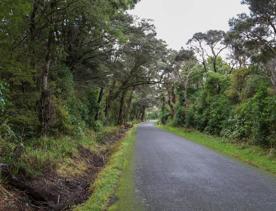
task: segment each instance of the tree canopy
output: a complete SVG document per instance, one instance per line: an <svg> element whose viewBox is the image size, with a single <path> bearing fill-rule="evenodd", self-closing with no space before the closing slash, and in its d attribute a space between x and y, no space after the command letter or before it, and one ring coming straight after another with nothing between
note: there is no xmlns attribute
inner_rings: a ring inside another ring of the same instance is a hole
<svg viewBox="0 0 276 211"><path fill-rule="evenodd" d="M150 110L159 108L162 122L172 121L179 125L195 128L219 135L229 135L243 139L263 140L265 146L275 140L275 109L276 71L275 67L276 55L276 30L275 1L245 0L241 2L249 6L250 14L240 14L229 21L230 28L227 32L211 29L206 32L196 32L187 43L188 47L178 51L169 49L164 41L157 38L154 24L149 21L130 16L126 11L135 5L138 1L114 0L52 0L46 1L36 0L16 1L4 0L0 2L0 54L1 58L0 69L0 86L1 138L21 140L42 136L69 135L80 135L87 129L97 129L104 126L125 123L129 121L144 120ZM269 135L263 136L264 130Z"/></svg>

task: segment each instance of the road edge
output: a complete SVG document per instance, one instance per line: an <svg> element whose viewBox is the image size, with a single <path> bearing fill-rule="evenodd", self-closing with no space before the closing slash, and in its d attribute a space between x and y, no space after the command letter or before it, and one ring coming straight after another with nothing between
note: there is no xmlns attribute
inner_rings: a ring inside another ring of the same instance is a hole
<svg viewBox="0 0 276 211"><path fill-rule="evenodd" d="M262 149L255 146L244 146L232 143L226 142L223 138L212 136L202 133L195 131L188 131L183 128L179 128L165 125L157 125L158 128L164 131L169 132L186 139L189 141L202 145L221 154L226 155L239 160L257 168L264 170L269 173L276 175L276 158L272 158L268 156L266 151Z"/></svg>
<svg viewBox="0 0 276 211"><path fill-rule="evenodd" d="M116 148L115 152L114 152L105 168L99 174L94 184L92 184L90 188L92 193L91 197L85 202L74 209L74 211L91 211L89 210L98 211L107 210L112 204L116 202L116 197L114 197L117 189L120 182L121 177L127 165L128 161L128 156L134 147L135 143L135 139L136 131L137 127L135 127L130 130L120 142Z"/></svg>

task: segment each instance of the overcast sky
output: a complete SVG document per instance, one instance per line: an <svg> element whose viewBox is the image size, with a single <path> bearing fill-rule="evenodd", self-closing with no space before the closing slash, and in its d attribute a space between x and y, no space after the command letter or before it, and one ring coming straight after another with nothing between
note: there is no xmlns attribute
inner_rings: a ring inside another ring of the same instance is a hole
<svg viewBox="0 0 276 211"><path fill-rule="evenodd" d="M153 19L158 35L158 37L166 41L171 48L178 49L182 46L185 46L186 42L197 32L205 32L210 29L228 30L228 20L240 13L248 11L247 7L240 4L240 0L142 0L136 5L135 9L129 12L142 18Z"/></svg>

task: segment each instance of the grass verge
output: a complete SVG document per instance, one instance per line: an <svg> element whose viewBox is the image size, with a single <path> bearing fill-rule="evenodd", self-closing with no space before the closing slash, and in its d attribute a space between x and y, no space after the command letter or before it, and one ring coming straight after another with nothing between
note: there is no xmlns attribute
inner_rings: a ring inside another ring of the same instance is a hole
<svg viewBox="0 0 276 211"><path fill-rule="evenodd" d="M101 143L102 139L118 133L120 127L106 127L97 133L91 130L87 131L84 136L79 138L69 137L52 138L50 137L43 138L30 140L27 142L21 145L18 143L14 143L6 141L0 139L0 163L5 163L11 165L13 174L17 175L20 169L24 169L29 176L37 176L41 175L45 167L49 166L54 169L65 169L69 170L66 174L70 173L73 170L77 170L74 165L72 158L73 157L81 156L78 149L80 146L85 148L96 154L101 151L102 148L109 147ZM19 159L15 159L18 153L15 152L20 151ZM71 164L71 169L69 169Z"/></svg>
<svg viewBox="0 0 276 211"><path fill-rule="evenodd" d="M123 172L120 179L118 186L114 195L117 200L108 210L111 211L121 211L125 210L132 211L143 211L144 209L142 205L138 201L135 195L135 182L134 184L135 179L134 177L135 167L134 163L135 163L134 159L135 149L135 144L132 144L128 151L126 152L125 159L123 167Z"/></svg>
<svg viewBox="0 0 276 211"><path fill-rule="evenodd" d="M129 195L128 191L134 187L131 182L131 164L135 140L136 129L134 128L128 132L123 140L119 143L118 147L107 165L98 176L95 182L91 187L93 194L85 203L74 209L76 211L98 211L107 210L111 204L111 199L116 195L117 198L123 197L128 204L122 204L120 200L113 206L112 210L119 210L119 206L121 210L130 210L128 209L121 209L121 206L127 206L131 203L133 198ZM124 172L124 177L121 177L123 172ZM128 179L122 179L126 177Z"/></svg>
<svg viewBox="0 0 276 211"><path fill-rule="evenodd" d="M276 160L275 156L269 156L267 150L261 148L256 146L236 144L232 143L228 140L220 137L211 136L197 131L189 131L182 128L177 128L170 126L165 126L163 125L158 127L182 137L194 142L205 146L216 151L235 158L265 170L272 173L276 175Z"/></svg>

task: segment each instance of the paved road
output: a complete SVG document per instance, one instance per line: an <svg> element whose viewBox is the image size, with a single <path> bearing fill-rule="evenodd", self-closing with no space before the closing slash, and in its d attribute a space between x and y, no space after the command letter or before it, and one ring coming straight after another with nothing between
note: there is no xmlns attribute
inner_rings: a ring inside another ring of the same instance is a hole
<svg viewBox="0 0 276 211"><path fill-rule="evenodd" d="M136 190L140 199L144 203L146 210L159 211L187 211L191 210L200 211L214 211L218 210L223 211L276 211L276 177L270 175L262 171L219 154L201 146L169 133L161 131L150 124L143 124L138 129L136 148Z"/></svg>

